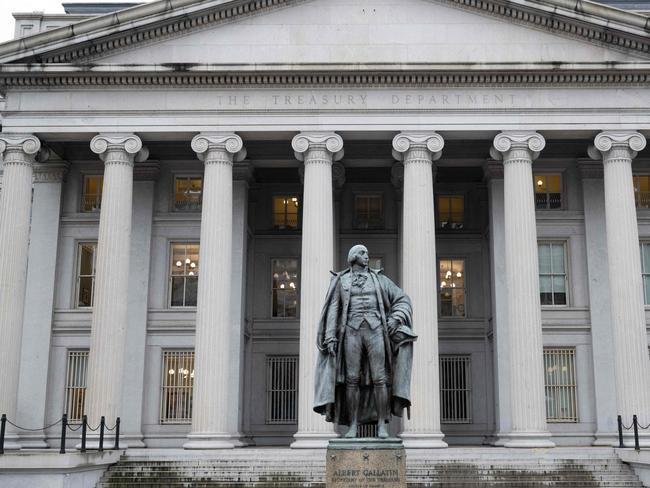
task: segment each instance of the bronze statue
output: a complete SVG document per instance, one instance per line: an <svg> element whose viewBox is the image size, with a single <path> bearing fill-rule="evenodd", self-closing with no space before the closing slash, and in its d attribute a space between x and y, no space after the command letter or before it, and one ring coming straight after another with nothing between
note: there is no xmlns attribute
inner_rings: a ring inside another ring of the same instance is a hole
<svg viewBox="0 0 650 488"><path fill-rule="evenodd" d="M412 331L412 309L410 300L405 293L379 270L370 269L368 251L364 245L354 245L348 253L349 268L333 275L318 326L317 344L319 351L316 373L315 401L314 410L326 416L327 421L350 426L344 437L356 437L358 425L377 422L379 438L388 438L387 424L392 415L402 416L403 409L410 407L410 383L413 343L417 337Z"/></svg>

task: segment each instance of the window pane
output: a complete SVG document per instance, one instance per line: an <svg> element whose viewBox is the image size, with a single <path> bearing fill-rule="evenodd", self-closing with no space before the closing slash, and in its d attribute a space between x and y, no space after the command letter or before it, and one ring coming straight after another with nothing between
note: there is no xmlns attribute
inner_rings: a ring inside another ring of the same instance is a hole
<svg viewBox="0 0 650 488"><path fill-rule="evenodd" d="M464 261L460 260L453 260L452 263L452 286L464 288L465 279L464 270Z"/></svg>
<svg viewBox="0 0 650 488"><path fill-rule="evenodd" d="M190 423L192 415L192 394L194 379L194 351L164 351L163 356L160 419L160 423Z"/></svg>
<svg viewBox="0 0 650 488"><path fill-rule="evenodd" d="M87 349L82 351L68 351L65 396L65 412L68 416L68 421L77 423L82 420L84 411L85 396L87 383L86 379L87 373L88 353Z"/></svg>
<svg viewBox="0 0 650 488"><path fill-rule="evenodd" d="M185 277L173 277L171 281L171 306L184 306L184 287Z"/></svg>
<svg viewBox="0 0 650 488"><path fill-rule="evenodd" d="M551 244L552 264L552 269L553 273L564 273L565 271L564 246L565 245L559 244Z"/></svg>
<svg viewBox="0 0 650 488"><path fill-rule="evenodd" d="M91 307L93 303L93 292L95 269L95 265L96 243L85 243L79 245L78 251L79 253L78 259L77 280L77 307Z"/></svg>
<svg viewBox="0 0 650 488"><path fill-rule="evenodd" d="M271 259L272 275L272 317L285 318L297 317L298 289L298 260L294 258Z"/></svg>
<svg viewBox="0 0 650 488"><path fill-rule="evenodd" d="M535 177L534 175L535 185L535 193L546 193L547 191L547 177L543 175L536 175Z"/></svg>
<svg viewBox="0 0 650 488"><path fill-rule="evenodd" d="M642 253L642 257L643 271L649 273L650 273L650 245L648 244L642 244L641 249Z"/></svg>
<svg viewBox="0 0 650 488"><path fill-rule="evenodd" d="M561 276L553 276L552 281L553 279L553 291L556 292L563 292L563 294L566 290L565 287L566 283L565 276L563 275Z"/></svg>
<svg viewBox="0 0 650 488"><path fill-rule="evenodd" d="M101 198L103 182L103 175L89 175L84 177L81 208L82 212L90 212L99 211L101 203Z"/></svg>
<svg viewBox="0 0 650 488"><path fill-rule="evenodd" d="M645 299L645 305L650 304L650 276L643 276L644 293Z"/></svg>
<svg viewBox="0 0 650 488"><path fill-rule="evenodd" d="M96 245L92 244L82 244L80 247L80 265L79 274L82 276L89 276L94 275L94 257L95 249Z"/></svg>
<svg viewBox="0 0 650 488"><path fill-rule="evenodd" d="M552 272L551 263L551 252L549 244L539 244L538 248L539 262L539 272L543 274L548 274Z"/></svg>
<svg viewBox="0 0 650 488"><path fill-rule="evenodd" d="M282 230L286 230L297 229L299 201L298 197L294 195L273 196L273 225L275 229Z"/></svg>
<svg viewBox="0 0 650 488"><path fill-rule="evenodd" d="M464 289L452 289L453 314L453 316L458 317L465 317L465 300Z"/></svg>
<svg viewBox="0 0 650 488"><path fill-rule="evenodd" d="M566 293L562 292L556 292L554 293L553 294L553 304L556 305L566 305Z"/></svg>
<svg viewBox="0 0 650 488"><path fill-rule="evenodd" d="M547 191L550 193L561 193L561 179L560 175L549 175L546 177Z"/></svg>
<svg viewBox="0 0 650 488"><path fill-rule="evenodd" d="M174 209L178 211L195 211L201 209L202 197L202 177L175 177L175 188Z"/></svg>
<svg viewBox="0 0 650 488"><path fill-rule="evenodd" d="M547 421L558 422L578 422L577 407L575 364L575 348L545 348L543 357L545 374L545 385L547 416Z"/></svg>
<svg viewBox="0 0 650 488"><path fill-rule="evenodd" d="M92 295L93 277L79 277L79 283L78 306L83 307L92 307Z"/></svg>
<svg viewBox="0 0 650 488"><path fill-rule="evenodd" d="M185 306L197 306L198 281L198 276L189 276L186 278L185 299Z"/></svg>

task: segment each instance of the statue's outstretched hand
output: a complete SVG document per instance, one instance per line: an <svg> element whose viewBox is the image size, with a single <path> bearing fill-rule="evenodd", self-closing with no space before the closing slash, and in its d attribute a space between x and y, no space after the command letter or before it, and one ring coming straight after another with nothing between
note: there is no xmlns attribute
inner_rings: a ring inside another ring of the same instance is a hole
<svg viewBox="0 0 650 488"><path fill-rule="evenodd" d="M335 342L331 342L327 345L328 353L328 354L332 356L336 356L337 350L337 343Z"/></svg>
<svg viewBox="0 0 650 488"><path fill-rule="evenodd" d="M397 329L400 325L399 321L397 319L393 318L389 318L387 324L389 335L393 335Z"/></svg>

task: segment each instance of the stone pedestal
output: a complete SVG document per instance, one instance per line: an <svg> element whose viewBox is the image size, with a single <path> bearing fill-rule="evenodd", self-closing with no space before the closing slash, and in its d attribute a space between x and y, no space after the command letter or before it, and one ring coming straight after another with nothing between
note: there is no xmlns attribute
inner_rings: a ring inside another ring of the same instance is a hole
<svg viewBox="0 0 650 488"><path fill-rule="evenodd" d="M397 438L387 439L366 438L368 439L335 439L330 441L327 449L326 468L326 488L406 488L406 456L402 440Z"/></svg>

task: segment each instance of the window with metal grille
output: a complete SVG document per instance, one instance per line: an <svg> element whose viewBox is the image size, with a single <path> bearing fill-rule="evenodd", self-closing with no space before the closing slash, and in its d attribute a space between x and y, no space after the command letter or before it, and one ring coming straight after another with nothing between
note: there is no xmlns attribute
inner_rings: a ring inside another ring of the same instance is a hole
<svg viewBox="0 0 650 488"><path fill-rule="evenodd" d="M300 198L296 195L273 196L273 228L279 230L294 230L298 228L298 221L299 199Z"/></svg>
<svg viewBox="0 0 650 488"><path fill-rule="evenodd" d="M163 351L162 386L160 416L160 424L175 424L190 423L192 416L192 400L194 377L194 364L195 356L194 351Z"/></svg>
<svg viewBox="0 0 650 488"><path fill-rule="evenodd" d="M170 270L170 307L195 307L197 303L198 284L199 274L199 243L184 243L182 244L172 244Z"/></svg>
<svg viewBox="0 0 650 488"><path fill-rule="evenodd" d="M83 212L100 212L103 183L103 175L85 175L83 183L81 211Z"/></svg>
<svg viewBox="0 0 650 488"><path fill-rule="evenodd" d="M539 242L538 247L540 298L541 305L567 305L567 280L566 267L565 244L560 243Z"/></svg>
<svg viewBox="0 0 650 488"><path fill-rule="evenodd" d="M644 295L644 302L646 305L650 304L650 242L644 242L640 244L641 258L642 276Z"/></svg>
<svg viewBox="0 0 650 488"><path fill-rule="evenodd" d="M354 219L353 224L355 229L379 229L383 228L383 199L382 195L372 194L365 194L363 195L355 195L354 204Z"/></svg>
<svg viewBox="0 0 650 488"><path fill-rule="evenodd" d="M650 175L633 175L633 183L635 200L635 204L637 208L650 208Z"/></svg>
<svg viewBox="0 0 650 488"><path fill-rule="evenodd" d="M88 350L69 350L67 356L66 388L65 391L65 413L67 413L69 422L81 422L83 415L87 381Z"/></svg>
<svg viewBox="0 0 650 488"><path fill-rule="evenodd" d="M296 424L297 420L298 364L298 356L267 356L266 363L267 376L266 385L266 424Z"/></svg>
<svg viewBox="0 0 650 488"><path fill-rule="evenodd" d="M445 229L462 229L464 226L464 197L461 195L438 195L437 199L438 223L438 227Z"/></svg>
<svg viewBox="0 0 650 488"><path fill-rule="evenodd" d="M97 243L80 243L78 247L77 283L76 302L76 308L91 307L94 299L94 288L97 248Z"/></svg>
<svg viewBox="0 0 650 488"><path fill-rule="evenodd" d="M545 393L547 418L547 422L578 422L577 405L575 359L575 348L544 348Z"/></svg>
<svg viewBox="0 0 650 488"><path fill-rule="evenodd" d="M200 211L202 206L202 182L203 178L200 176L176 176L174 179L174 211Z"/></svg>
<svg viewBox="0 0 650 488"><path fill-rule="evenodd" d="M539 174L534 176L535 200L535 205L537 210L548 209L562 209L562 183L560 174Z"/></svg>
<svg viewBox="0 0 650 488"><path fill-rule="evenodd" d="M440 355L440 388L441 422L458 424L472 422L472 402L471 357L468 355Z"/></svg>

